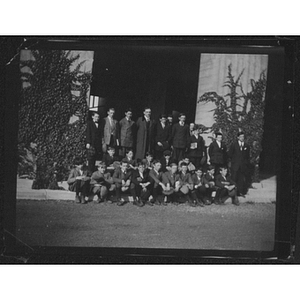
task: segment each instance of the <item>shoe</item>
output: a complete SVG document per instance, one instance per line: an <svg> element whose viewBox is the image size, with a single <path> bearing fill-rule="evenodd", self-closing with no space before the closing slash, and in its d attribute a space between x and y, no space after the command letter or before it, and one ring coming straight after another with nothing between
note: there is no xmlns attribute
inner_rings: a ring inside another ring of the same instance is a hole
<svg viewBox="0 0 300 300"><path fill-rule="evenodd" d="M139 207L140 207L144 206L143 202L141 200L137 198L133 201L133 205L135 205Z"/></svg>
<svg viewBox="0 0 300 300"><path fill-rule="evenodd" d="M119 199L117 203L118 206L122 206L127 202L123 199Z"/></svg>
<svg viewBox="0 0 300 300"><path fill-rule="evenodd" d="M80 204L81 202L80 198L77 194L75 197L75 203Z"/></svg>
<svg viewBox="0 0 300 300"><path fill-rule="evenodd" d="M204 207L205 206L201 200L197 200L197 206Z"/></svg>
<svg viewBox="0 0 300 300"><path fill-rule="evenodd" d="M153 206L154 204L149 200L145 202L147 203L146 204L150 205L148 206Z"/></svg>
<svg viewBox="0 0 300 300"><path fill-rule="evenodd" d="M193 201L190 200L189 202L188 200L189 206L194 207L198 206L196 205L196 201L195 200Z"/></svg>
<svg viewBox="0 0 300 300"><path fill-rule="evenodd" d="M86 199L85 201L85 196L81 195L80 199L81 197L81 204L87 204Z"/></svg>
<svg viewBox="0 0 300 300"><path fill-rule="evenodd" d="M246 197L245 194L239 193L238 192L237 196L245 198Z"/></svg>
<svg viewBox="0 0 300 300"><path fill-rule="evenodd" d="M157 199L156 198L155 204L157 205L161 205L161 202Z"/></svg>
<svg viewBox="0 0 300 300"><path fill-rule="evenodd" d="M103 201L99 196L95 202L99 204L100 203Z"/></svg>
<svg viewBox="0 0 300 300"><path fill-rule="evenodd" d="M236 196L236 198L232 200L232 204L233 204L237 206L241 205L240 204L238 199Z"/></svg>

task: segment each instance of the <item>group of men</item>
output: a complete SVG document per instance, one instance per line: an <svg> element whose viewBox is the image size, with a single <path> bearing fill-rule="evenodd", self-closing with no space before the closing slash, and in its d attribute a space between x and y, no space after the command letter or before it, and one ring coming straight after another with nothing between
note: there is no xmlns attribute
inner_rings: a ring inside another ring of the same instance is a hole
<svg viewBox="0 0 300 300"><path fill-rule="evenodd" d="M106 117L100 122L98 112L92 112L92 120L87 122L86 147L88 150L88 162L91 172L94 167L96 160L101 160L108 147L111 146L120 151L121 156L125 157L125 153L129 149L133 150L135 154L135 159L144 159L147 152L152 153L155 159L161 159L165 150L172 150L172 160L176 162L182 160L187 150L192 161L198 165L205 154L205 147L203 138L200 135L200 130L198 126L194 126L191 131L189 127L185 122L187 117L183 114L179 114L179 121L174 124L172 116L163 114L159 116L159 121L155 122L151 117L151 109L146 107L142 115L135 123L132 119L132 111L130 108L125 111L125 117L118 122L114 117L115 112L114 108L109 108Z"/></svg>
<svg viewBox="0 0 300 300"><path fill-rule="evenodd" d="M121 197L123 193L129 193L133 198L133 203L138 206L173 203L187 202L192 206L204 206L212 203L222 204L231 196L233 204L239 205L238 196L244 196L251 184L251 176L249 172L250 156L250 147L245 142L245 135L241 130L238 134L237 140L227 149L220 132L215 133L215 139L206 150L199 126L194 124L186 125L186 115L180 113L178 122L173 123L173 119L164 115L160 115L158 123L151 119L151 108L145 107L143 114L135 123L132 119L132 109L126 109L124 118L118 122L114 117L115 110L111 107L107 113L107 117L100 122L98 112L93 112L91 121L87 123L86 145L88 156L88 166L84 166L82 159L77 159L68 179L70 189L76 192L76 202L85 204L89 192L97 195L97 202L106 201L115 192L118 206L126 204L125 197ZM228 161L230 165L230 177L228 173ZM98 160L97 171L95 164Z"/></svg>

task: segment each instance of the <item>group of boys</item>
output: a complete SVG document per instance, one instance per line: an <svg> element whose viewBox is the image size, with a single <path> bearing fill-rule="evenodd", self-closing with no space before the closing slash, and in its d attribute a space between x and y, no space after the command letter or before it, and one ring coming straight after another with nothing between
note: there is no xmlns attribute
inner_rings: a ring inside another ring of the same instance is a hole
<svg viewBox="0 0 300 300"><path fill-rule="evenodd" d="M86 204L90 193L97 198L93 201L97 203L112 201L115 192L117 205L121 206L127 203L128 195L132 196L134 205L141 207L146 204L151 206L155 205L166 205L170 203L177 205L186 201L192 207L214 204L223 204L230 196L234 205L239 205L236 186L232 180L227 174L227 167L221 166L219 175L215 176L215 167L210 164L204 174L202 167L197 168L191 163L187 157L177 164L171 161L171 153L167 149L162 160L153 160L153 156L147 152L146 159L140 160L133 160L133 150L128 150L125 158L118 161L114 155L116 149L109 147L107 153L103 160L97 164L97 170L91 174L88 168L79 157L74 161L75 168L71 170L68 180L70 190L76 192L75 201L78 203Z"/></svg>
<svg viewBox="0 0 300 300"><path fill-rule="evenodd" d="M87 125L87 133L88 165L86 166L80 158L75 161L75 168L71 170L68 182L71 190L76 192L75 202L84 204L89 194L97 195L97 204L112 198L112 194L116 195L117 205L122 206L127 202L121 194L126 193L132 196L134 204L138 206L173 203L187 202L192 206L204 206L212 203L222 204L230 197L234 205L239 205L238 197L246 194L250 182L247 169L249 164L250 148L244 141L244 132L239 132L237 141L231 145L228 152L223 142L221 133L216 133L216 138L209 146L207 152L199 126L193 124L185 125L185 114L179 115L179 122L174 124L172 119L164 115L160 115L158 123L151 120L151 108L145 108L144 115L135 122L131 119L132 115L131 109L127 109L124 118L118 122L113 118L115 110L111 107L108 111L108 116L99 123L99 115L96 111ZM232 178L228 174L227 157L230 158ZM208 155L210 160L210 165L206 164ZM97 170L93 169L98 159Z"/></svg>

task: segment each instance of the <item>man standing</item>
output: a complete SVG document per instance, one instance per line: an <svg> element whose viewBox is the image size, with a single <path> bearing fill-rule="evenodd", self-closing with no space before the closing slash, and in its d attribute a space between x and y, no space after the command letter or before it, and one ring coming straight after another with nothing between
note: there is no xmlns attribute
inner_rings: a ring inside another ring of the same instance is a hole
<svg viewBox="0 0 300 300"><path fill-rule="evenodd" d="M139 118L136 123L137 129L137 133L136 154L136 159L144 159L145 157L146 152L151 152L153 147L153 132L154 122L151 118L151 109L147 106L144 110L144 116Z"/></svg>
<svg viewBox="0 0 300 300"><path fill-rule="evenodd" d="M171 136L173 151L173 160L177 162L178 163L181 159L182 161L185 152L188 146L189 136L190 136L189 131L189 126L185 124L186 117L185 114L180 114L179 117L179 123L174 124L172 127L172 138Z"/></svg>
<svg viewBox="0 0 300 300"><path fill-rule="evenodd" d="M136 129L136 125L134 121L130 118L132 118L132 112L131 108L128 108L125 112L125 117L119 121L120 135L120 145L122 148L122 155L124 158L127 149L132 149L134 145L134 138Z"/></svg>
<svg viewBox="0 0 300 300"><path fill-rule="evenodd" d="M167 123L167 119L166 115L162 114L161 114L159 118L159 122L156 125L154 130L155 148L155 159L161 159L164 151L169 149L170 148L169 144L171 136L171 128Z"/></svg>
<svg viewBox="0 0 300 300"><path fill-rule="evenodd" d="M250 149L249 145L245 143L245 137L244 132L238 132L237 140L231 144L228 153L229 158L231 162L231 176L233 181L237 183L237 188L238 196L243 196L246 194L251 183L249 165L250 167Z"/></svg>
<svg viewBox="0 0 300 300"><path fill-rule="evenodd" d="M118 122L113 118L115 113L115 109L110 107L107 113L108 115L107 117L103 119L103 137L104 145L106 145L106 149L109 145L110 146L115 148L119 146L119 137Z"/></svg>
<svg viewBox="0 0 300 300"><path fill-rule="evenodd" d="M210 159L210 164L214 165L215 167L215 173L218 174L221 166L225 166L227 163L227 153L226 146L224 142L222 142L223 135L219 132L216 133L216 138L210 145L208 151Z"/></svg>
<svg viewBox="0 0 300 300"><path fill-rule="evenodd" d="M97 112L92 112L92 120L87 122L86 141L87 155L88 163L88 167L90 172L93 173L95 168L95 163L97 159L100 160L102 155L102 131L101 127L99 123L99 113Z"/></svg>

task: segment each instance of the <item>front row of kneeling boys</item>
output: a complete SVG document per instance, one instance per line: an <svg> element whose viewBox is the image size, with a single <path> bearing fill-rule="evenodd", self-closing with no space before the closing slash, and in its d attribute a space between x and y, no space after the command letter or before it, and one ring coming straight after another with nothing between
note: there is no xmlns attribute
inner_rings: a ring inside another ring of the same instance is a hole
<svg viewBox="0 0 300 300"><path fill-rule="evenodd" d="M219 174L215 175L215 168L211 164L204 175L202 168L197 168L193 174L188 171L188 167L186 163L181 163L178 171L178 164L172 163L166 172L161 172L161 161L155 160L152 165L152 168L148 168L143 160L138 162L135 169L130 168L127 160L123 159L117 167L112 171L107 170L105 163L101 161L97 166L97 170L92 174L88 174L88 169L79 158L75 160L75 167L71 171L68 180L69 190L76 192L75 202L85 204L89 195L97 195L96 203L110 201L112 194L115 193L117 200L117 205L121 206L127 203L128 197L121 197L126 194L132 196L134 205L141 207L147 204L151 206L155 205L167 205L167 203L172 203L176 205L186 202L192 207L214 204L223 204L230 197L234 205L239 205L236 190L236 185L227 174L227 167L220 167Z"/></svg>

